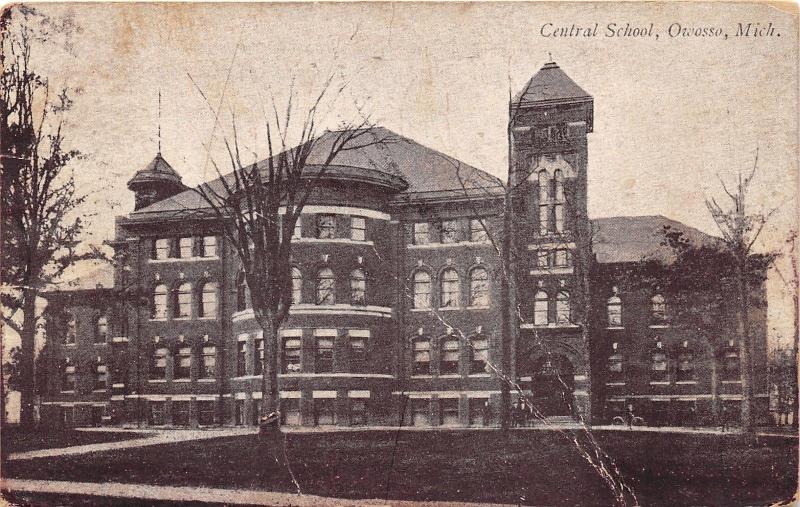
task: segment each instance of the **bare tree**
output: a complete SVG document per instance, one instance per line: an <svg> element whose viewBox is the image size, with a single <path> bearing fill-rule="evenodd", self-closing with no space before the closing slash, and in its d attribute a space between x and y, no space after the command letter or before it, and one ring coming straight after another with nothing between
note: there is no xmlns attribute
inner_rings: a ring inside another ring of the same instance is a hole
<svg viewBox="0 0 800 507"><path fill-rule="evenodd" d="M0 79L0 121L2 188L0 192L2 204L2 290L3 323L21 336L18 385L21 392L21 425L29 427L33 426L35 336L37 327L36 300L42 289L58 277L69 267L82 259L94 257L94 253L78 254L76 250L85 223L76 215L85 197L78 192L71 168L79 153L64 147L64 121L71 104L66 87L53 97L48 79L33 70L30 63L34 45L46 43L51 34L47 31L58 26L28 7L18 6L4 11L0 20L0 65L3 70Z"/></svg>
<svg viewBox="0 0 800 507"><path fill-rule="evenodd" d="M747 206L751 183L758 169L758 150L757 148L752 169L746 174L739 170L735 189L729 190L722 178L719 178L723 189L730 202L726 205L720 203L713 197L706 200L706 205L721 233L723 242L735 260L736 283L735 296L737 305L736 309L737 329L742 380L741 424L744 429L750 429L754 423L751 412L752 394L752 367L750 359L750 324L749 320L751 284L749 282L751 255L754 246L771 216L777 211L778 206L765 213L751 213Z"/></svg>
<svg viewBox="0 0 800 507"><path fill-rule="evenodd" d="M313 104L302 118L296 146L290 148L288 138L298 113L292 89L284 114L280 115L273 99L271 119L266 119L267 158L259 163L246 164L242 162L234 119L232 141L225 140L231 171L225 175L219 165L211 161L219 178L213 182L196 187L195 191L209 207L225 238L234 250L240 262L250 297L255 319L264 332L264 365L261 382L262 399L261 414L263 418L278 411L278 331L288 315L292 302L291 252L295 227L305 206L342 153L392 141L384 131L373 126L366 116L359 123L340 125L340 129L317 134L317 116L330 91L332 80L328 79ZM336 90L336 98L341 94L342 87Z"/></svg>

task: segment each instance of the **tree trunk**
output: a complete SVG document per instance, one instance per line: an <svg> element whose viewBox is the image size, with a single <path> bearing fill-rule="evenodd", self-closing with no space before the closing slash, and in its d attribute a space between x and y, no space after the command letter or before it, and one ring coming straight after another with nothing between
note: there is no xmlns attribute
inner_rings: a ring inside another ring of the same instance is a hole
<svg viewBox="0 0 800 507"><path fill-rule="evenodd" d="M20 426L25 429L33 429L35 425L34 412L34 397L35 377L34 366L35 350L36 320L35 305L37 294L35 289L25 288L23 294L23 326L21 334L20 384L21 399L20 404Z"/></svg>
<svg viewBox="0 0 800 507"><path fill-rule="evenodd" d="M510 425L509 414L511 403L510 389L511 373L512 318L513 312L511 305L511 251L511 205L512 207L510 193L506 192L504 205L501 259L501 267L500 306L502 314L501 331L501 369L502 375L500 389L501 393L500 400L500 424L503 431L507 431Z"/></svg>
<svg viewBox="0 0 800 507"><path fill-rule="evenodd" d="M748 315L749 307L748 286L746 278L746 257L740 260L737 266L737 329L739 341L739 351L741 374L741 423L743 431L750 431L753 425L751 410L751 388L752 374L750 361L749 334L749 322Z"/></svg>

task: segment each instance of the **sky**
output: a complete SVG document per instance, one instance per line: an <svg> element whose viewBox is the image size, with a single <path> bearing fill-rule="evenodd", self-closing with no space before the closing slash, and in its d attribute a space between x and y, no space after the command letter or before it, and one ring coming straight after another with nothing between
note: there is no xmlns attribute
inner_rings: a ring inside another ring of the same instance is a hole
<svg viewBox="0 0 800 507"><path fill-rule="evenodd" d="M739 170L751 169L757 148L760 162L749 206L755 211L780 206L755 248L788 253L785 238L797 221L798 154L798 53L796 16L765 5L680 3L378 4L39 4L36 8L50 16L69 19L78 27L68 52L51 45L34 53L34 64L55 83L75 89L67 128L68 144L87 155L75 167L78 184L90 196L88 240L97 242L113 237L114 217L133 209L133 197L126 187L127 180L155 156L158 144L158 94L161 90L161 152L190 186L215 176L210 160L225 164L222 138L231 136L231 114L235 115L239 138L246 152L264 158L264 116L271 109L270 96L283 107L292 81L301 107L318 94L327 75L348 86L327 111L324 126L357 119L357 107L387 128L504 178L507 167L507 102L550 57L594 99L594 130L589 139L589 212L592 217L660 214L712 233L717 232L703 200L724 195L718 178L731 182ZM768 280L770 337L791 336L791 304L777 270ZM540 31L547 22L556 27L600 27L598 37L545 38ZM653 27L659 38L603 37L607 24ZM676 23L684 28L721 27L729 38L669 37L668 28ZM772 23L777 34L770 37L734 37L737 23ZM787 257L776 264L785 279L791 276Z"/></svg>

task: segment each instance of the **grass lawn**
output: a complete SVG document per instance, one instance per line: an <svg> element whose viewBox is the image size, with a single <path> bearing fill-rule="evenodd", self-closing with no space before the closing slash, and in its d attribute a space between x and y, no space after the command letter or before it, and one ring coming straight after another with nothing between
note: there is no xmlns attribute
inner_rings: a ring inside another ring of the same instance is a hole
<svg viewBox="0 0 800 507"><path fill-rule="evenodd" d="M56 448L88 444L118 441L126 440L148 436L144 433L103 431L49 430L38 430L28 431L18 427L10 426L2 429L2 445L7 447L8 453L20 452L34 450Z"/></svg>
<svg viewBox="0 0 800 507"><path fill-rule="evenodd" d="M416 500L453 500L552 505L611 505L612 500L605 483L560 433L545 431L514 431L507 440L498 432L400 432L396 448L394 432L292 434L287 436L290 462L304 493L347 498L385 498L388 484L389 498ZM595 436L605 451L610 454L643 505L751 505L788 499L796 491L797 440L784 438L598 431ZM10 462L10 477L63 480L128 482L294 491L285 473L271 460L265 460L256 434L148 447L88 455Z"/></svg>

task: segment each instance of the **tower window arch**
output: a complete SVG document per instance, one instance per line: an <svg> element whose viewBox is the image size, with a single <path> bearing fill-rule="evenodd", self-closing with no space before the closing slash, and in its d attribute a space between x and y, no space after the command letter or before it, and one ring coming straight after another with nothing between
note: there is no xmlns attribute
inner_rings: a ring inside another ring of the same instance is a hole
<svg viewBox="0 0 800 507"><path fill-rule="evenodd" d="M430 308L431 304L431 275L425 271L416 271L413 275L413 307L417 309L426 308Z"/></svg>
<svg viewBox="0 0 800 507"><path fill-rule="evenodd" d="M362 305L366 304L366 278L363 270L359 269L354 269L350 275L350 303L353 305Z"/></svg>
<svg viewBox="0 0 800 507"><path fill-rule="evenodd" d="M330 305L335 304L335 280L333 272L330 268L323 268L318 272L317 279L316 302L317 305Z"/></svg>
<svg viewBox="0 0 800 507"><path fill-rule="evenodd" d="M534 325L540 326L547 325L549 321L548 314L549 298L547 292L540 290L535 294L534 301Z"/></svg>
<svg viewBox="0 0 800 507"><path fill-rule="evenodd" d="M470 296L469 306L488 306L490 302L489 299L489 278L487 270L482 267L474 267L470 272Z"/></svg>
<svg viewBox="0 0 800 507"><path fill-rule="evenodd" d="M442 272L440 286L440 291L441 295L440 304L441 308L455 308L459 306L460 300L460 282L458 274L456 270L452 268L447 268Z"/></svg>

